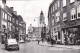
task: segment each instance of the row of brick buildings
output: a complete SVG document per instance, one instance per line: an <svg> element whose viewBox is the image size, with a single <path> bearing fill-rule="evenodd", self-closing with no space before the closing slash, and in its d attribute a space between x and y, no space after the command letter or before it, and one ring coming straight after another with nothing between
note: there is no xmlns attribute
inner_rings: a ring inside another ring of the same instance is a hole
<svg viewBox="0 0 80 53"><path fill-rule="evenodd" d="M48 14L48 22L50 33L50 37L51 37L57 42L55 43L68 44L78 44L79 43L80 35L80 1L78 0L53 0L49 7Z"/></svg>
<svg viewBox="0 0 80 53"><path fill-rule="evenodd" d="M13 7L8 7L6 4L6 0L4 0L2 4L1 6L0 4L0 43L4 43L7 38L16 38L18 40L22 39L22 37L23 39L26 34L26 24L23 19L21 15L17 15L17 11L16 10L15 12Z"/></svg>

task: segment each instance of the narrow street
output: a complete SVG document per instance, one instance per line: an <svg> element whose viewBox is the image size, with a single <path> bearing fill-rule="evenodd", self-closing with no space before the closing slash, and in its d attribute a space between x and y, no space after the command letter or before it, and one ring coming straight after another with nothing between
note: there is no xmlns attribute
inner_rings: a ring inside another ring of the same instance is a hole
<svg viewBox="0 0 80 53"><path fill-rule="evenodd" d="M15 50L12 50L8 51L4 49L4 46L0 46L0 53L80 53L80 50L76 50L64 48L51 47L38 45L37 42L27 42L29 43L24 43L20 44L20 50L19 51Z"/></svg>

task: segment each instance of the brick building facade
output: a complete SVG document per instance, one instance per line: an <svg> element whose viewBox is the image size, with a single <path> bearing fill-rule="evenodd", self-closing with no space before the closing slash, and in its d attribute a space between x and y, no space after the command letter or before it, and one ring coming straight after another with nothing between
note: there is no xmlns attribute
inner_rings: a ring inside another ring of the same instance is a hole
<svg viewBox="0 0 80 53"><path fill-rule="evenodd" d="M50 31L51 33L51 38L52 36L55 41L56 39L56 43L60 42L62 44L66 44L64 43L69 44L75 44L76 43L77 44L79 39L80 39L79 37L78 39L79 35L79 31L80 27L79 24L80 26L79 22L80 18L79 20L80 12L79 13L80 9L79 11L80 5L80 1L78 0L55 0L50 4L48 14L48 19L49 23L48 21ZM72 36L72 37L69 36L73 35Z"/></svg>
<svg viewBox="0 0 80 53"><path fill-rule="evenodd" d="M21 20L17 14L17 12L13 10L13 7L11 7L9 8L6 4L2 3L4 4L0 5L0 43L4 43L6 39L11 38L17 38L15 39L19 40L19 35L20 29L24 29L21 31L24 31L25 36L26 34L26 24L21 16ZM22 22L24 23L21 23ZM25 26L24 27L24 25L25 25ZM23 27L20 27L21 26Z"/></svg>

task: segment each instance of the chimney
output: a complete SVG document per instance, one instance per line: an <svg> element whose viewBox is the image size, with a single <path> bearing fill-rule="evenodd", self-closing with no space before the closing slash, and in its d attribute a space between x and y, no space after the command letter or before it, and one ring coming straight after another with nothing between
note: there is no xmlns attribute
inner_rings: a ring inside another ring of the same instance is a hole
<svg viewBox="0 0 80 53"><path fill-rule="evenodd" d="M2 3L5 4L6 4L6 0L2 0Z"/></svg>
<svg viewBox="0 0 80 53"><path fill-rule="evenodd" d="M14 11L14 14L17 15L17 11Z"/></svg>
<svg viewBox="0 0 80 53"><path fill-rule="evenodd" d="M13 7L11 7L10 8L13 12Z"/></svg>

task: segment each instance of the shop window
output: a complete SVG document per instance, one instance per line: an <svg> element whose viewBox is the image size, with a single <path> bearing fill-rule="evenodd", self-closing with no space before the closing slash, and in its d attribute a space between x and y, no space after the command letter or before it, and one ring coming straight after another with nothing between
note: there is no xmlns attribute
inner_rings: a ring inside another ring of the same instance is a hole
<svg viewBox="0 0 80 53"><path fill-rule="evenodd" d="M76 10L77 9L73 8L71 10L71 20L75 20L76 18Z"/></svg>
<svg viewBox="0 0 80 53"><path fill-rule="evenodd" d="M58 39L60 39L60 32L58 30Z"/></svg>

